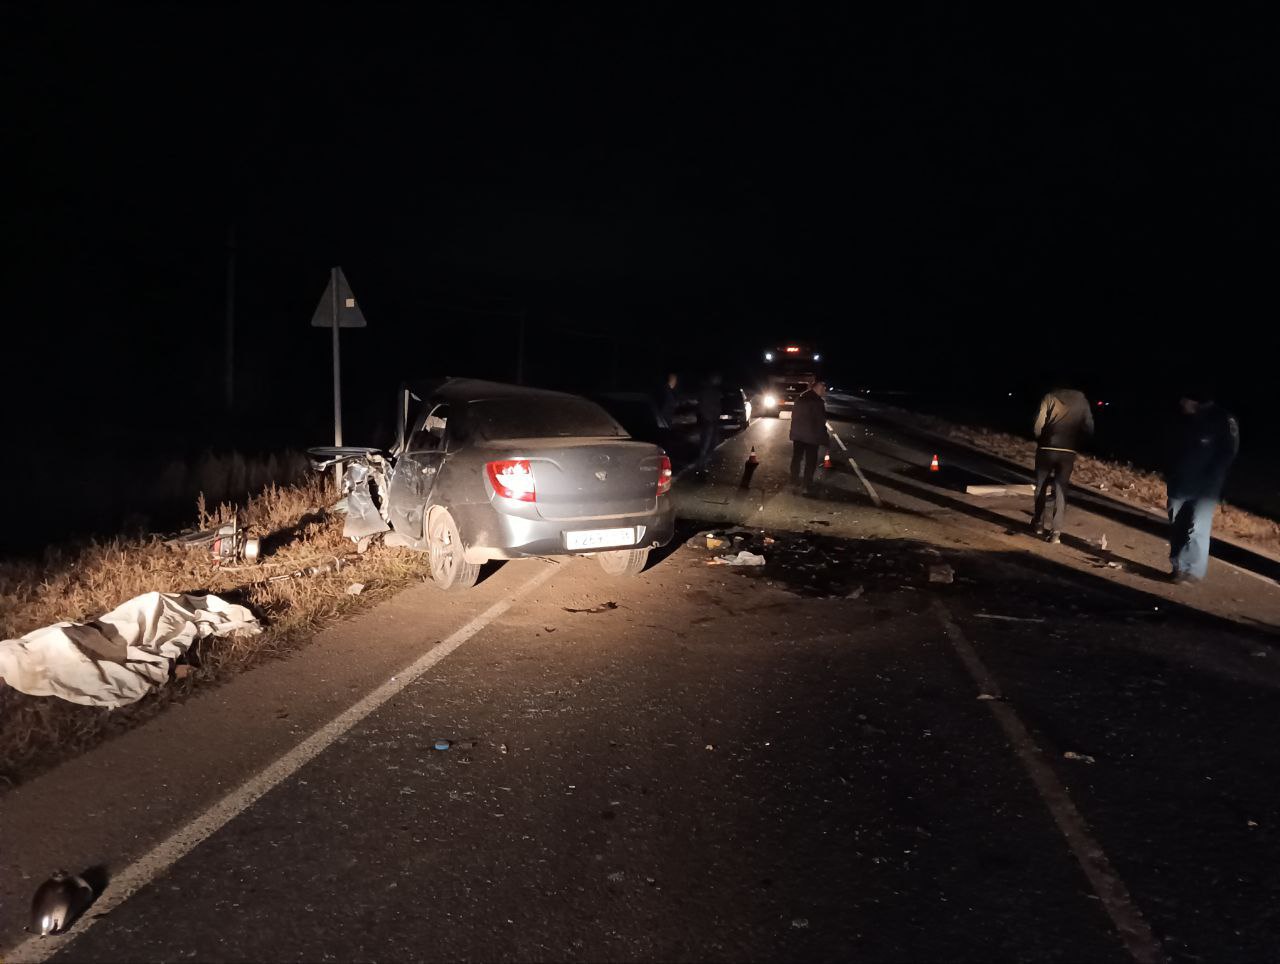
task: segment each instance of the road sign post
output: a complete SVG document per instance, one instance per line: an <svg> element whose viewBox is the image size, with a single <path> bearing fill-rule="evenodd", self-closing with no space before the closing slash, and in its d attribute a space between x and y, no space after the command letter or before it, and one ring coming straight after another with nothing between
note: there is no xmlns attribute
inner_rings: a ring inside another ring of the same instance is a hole
<svg viewBox="0 0 1280 964"><path fill-rule="evenodd" d="M340 328L349 327L358 328L367 327L367 323L355 299L341 267L331 267L329 284L313 315L312 327L329 327L332 332L334 426L334 444L339 447L343 445L340 361ZM335 482L340 488L342 475L341 466L335 465Z"/></svg>

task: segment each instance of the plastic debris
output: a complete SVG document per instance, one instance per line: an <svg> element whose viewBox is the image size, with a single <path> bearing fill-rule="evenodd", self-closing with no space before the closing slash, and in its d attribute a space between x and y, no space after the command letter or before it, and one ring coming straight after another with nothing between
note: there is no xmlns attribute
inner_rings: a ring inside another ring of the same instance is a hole
<svg viewBox="0 0 1280 964"><path fill-rule="evenodd" d="M365 587L363 583L351 583L346 590L346 594L355 596L361 594Z"/></svg>
<svg viewBox="0 0 1280 964"><path fill-rule="evenodd" d="M1096 764L1096 759L1090 755L1078 753L1074 751L1066 751L1063 755L1065 759L1092 764Z"/></svg>
<svg viewBox="0 0 1280 964"><path fill-rule="evenodd" d="M618 604L613 601L608 601L597 606L589 608L580 608L562 607L565 612L576 614L598 614L618 609Z"/></svg>
<svg viewBox="0 0 1280 964"><path fill-rule="evenodd" d="M718 556L715 562L719 564L734 566L763 567L766 563L765 557L746 550L742 550L733 556Z"/></svg>
<svg viewBox="0 0 1280 964"><path fill-rule="evenodd" d="M790 926L794 929L807 929L809 926L809 920L805 918L795 918L790 922Z"/></svg>
<svg viewBox="0 0 1280 964"><path fill-rule="evenodd" d="M1097 544L1100 551L1104 552L1108 551L1108 541L1105 533L1101 535L1101 536Z"/></svg>
<svg viewBox="0 0 1280 964"><path fill-rule="evenodd" d="M986 693L979 693L976 700L983 701L997 701L1001 698L992 694Z"/></svg>
<svg viewBox="0 0 1280 964"><path fill-rule="evenodd" d="M438 739L434 741L434 749L438 751L446 751L450 749L452 745L452 741L445 739Z"/></svg>
<svg viewBox="0 0 1280 964"><path fill-rule="evenodd" d="M954 581L954 571L951 566L944 564L937 564L928 567L928 580L930 583L943 584L952 584Z"/></svg>
<svg viewBox="0 0 1280 964"><path fill-rule="evenodd" d="M723 549L728 547L730 543L726 538L719 536L714 533L709 533L706 537L705 542L706 548L712 550Z"/></svg>

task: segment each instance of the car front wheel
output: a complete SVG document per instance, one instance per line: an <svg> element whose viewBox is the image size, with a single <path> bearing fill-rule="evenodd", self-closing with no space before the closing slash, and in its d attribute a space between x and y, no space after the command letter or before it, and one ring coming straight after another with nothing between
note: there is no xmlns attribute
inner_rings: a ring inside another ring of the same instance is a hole
<svg viewBox="0 0 1280 964"><path fill-rule="evenodd" d="M600 566L605 573L616 576L633 576L639 574L644 568L647 563L650 549L638 549L610 551L597 553L596 558Z"/></svg>
<svg viewBox="0 0 1280 964"><path fill-rule="evenodd" d="M456 524L447 510L439 510L432 514L429 529L429 561L432 578L436 586L443 590L458 590L473 587L478 580L480 565L466 562L462 543Z"/></svg>

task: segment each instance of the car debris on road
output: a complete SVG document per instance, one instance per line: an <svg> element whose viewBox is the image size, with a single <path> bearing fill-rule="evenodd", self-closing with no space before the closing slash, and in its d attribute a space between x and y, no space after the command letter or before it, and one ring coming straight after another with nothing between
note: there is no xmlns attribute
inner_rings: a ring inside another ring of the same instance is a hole
<svg viewBox="0 0 1280 964"><path fill-rule="evenodd" d="M608 601L594 607L586 608L580 608L562 607L565 612L573 614L599 614L618 609L618 604L613 601Z"/></svg>

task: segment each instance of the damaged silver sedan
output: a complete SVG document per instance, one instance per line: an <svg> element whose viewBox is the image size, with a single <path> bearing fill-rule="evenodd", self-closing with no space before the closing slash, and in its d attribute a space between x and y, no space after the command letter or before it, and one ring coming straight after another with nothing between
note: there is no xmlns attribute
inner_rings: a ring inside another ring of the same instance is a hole
<svg viewBox="0 0 1280 964"><path fill-rule="evenodd" d="M389 530L398 543L429 552L432 577L440 588L453 589L473 586L485 561L563 555L593 555L606 573L631 576L643 570L651 549L666 545L674 535L671 462L662 448L634 440L596 403L574 395L469 379L449 379L418 393L402 389L397 446L390 452L356 447L310 449L319 468L344 463L348 519L343 533L358 541Z"/></svg>

